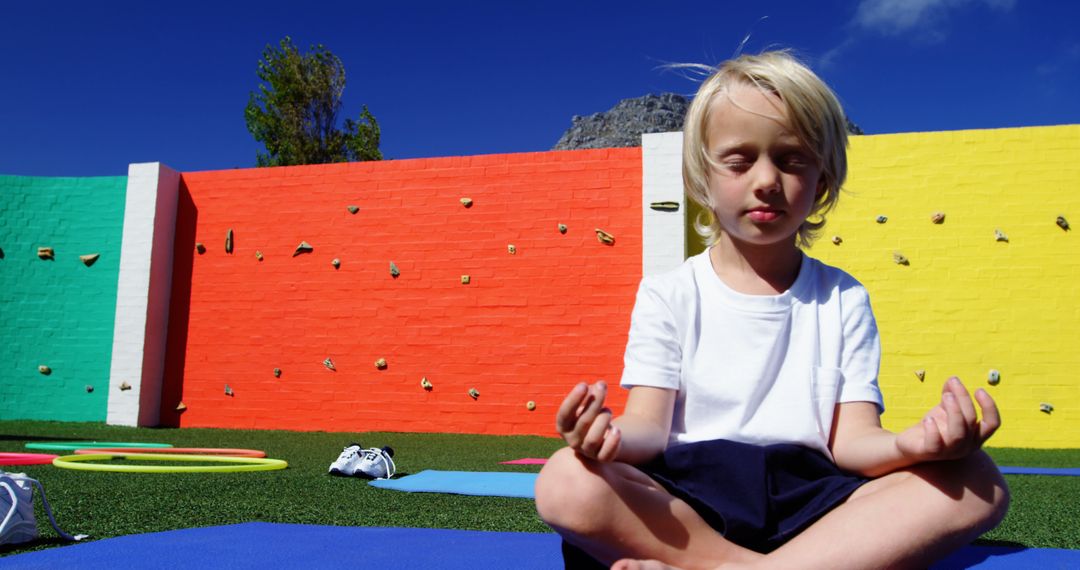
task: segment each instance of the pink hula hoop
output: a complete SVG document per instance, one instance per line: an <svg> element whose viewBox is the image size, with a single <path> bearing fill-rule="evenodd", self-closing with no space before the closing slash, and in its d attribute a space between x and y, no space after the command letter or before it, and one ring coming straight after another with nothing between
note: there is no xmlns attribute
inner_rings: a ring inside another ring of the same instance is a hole
<svg viewBox="0 0 1080 570"><path fill-rule="evenodd" d="M140 448L137 453L146 453L186 454L260 458L267 457L264 451L249 449L217 448ZM74 453L83 455L88 454L116 453L125 454L135 452L130 448L87 448L74 450Z"/></svg>
<svg viewBox="0 0 1080 570"><path fill-rule="evenodd" d="M50 454L28 453L18 453L0 452L0 465L27 465L50 464L59 455Z"/></svg>

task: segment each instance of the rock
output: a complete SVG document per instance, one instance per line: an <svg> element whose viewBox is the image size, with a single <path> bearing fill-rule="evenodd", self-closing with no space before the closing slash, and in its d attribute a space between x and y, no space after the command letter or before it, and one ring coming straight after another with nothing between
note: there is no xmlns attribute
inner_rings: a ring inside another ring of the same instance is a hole
<svg viewBox="0 0 1080 570"><path fill-rule="evenodd" d="M641 146L641 134L682 131L685 115L691 102L688 98L672 93L650 94L637 98L623 100L607 111L585 116L572 116L571 125L552 149L563 150L629 147ZM845 119L848 134L862 135L862 129L849 119Z"/></svg>
<svg viewBox="0 0 1080 570"><path fill-rule="evenodd" d="M585 116L574 116L570 127L555 145L552 150L565 150L628 147L641 146L641 134L680 131L689 103L688 98L672 93L658 95L652 94L633 99L624 99L607 111Z"/></svg>

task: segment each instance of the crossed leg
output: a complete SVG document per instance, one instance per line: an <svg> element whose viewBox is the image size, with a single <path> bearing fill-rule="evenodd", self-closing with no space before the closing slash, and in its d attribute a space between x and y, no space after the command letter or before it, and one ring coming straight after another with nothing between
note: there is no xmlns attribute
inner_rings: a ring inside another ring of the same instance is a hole
<svg viewBox="0 0 1080 570"><path fill-rule="evenodd" d="M608 565L622 558L658 559L681 568L713 568L726 561L752 562L762 556L726 540L695 512L691 506L667 492L662 486L634 467L621 463L603 463L582 457L569 448L563 448L554 454L541 471L536 484L536 504L541 518L568 541Z"/></svg>
<svg viewBox="0 0 1080 570"><path fill-rule="evenodd" d="M688 504L670 495L657 483L633 467L617 463L597 463L566 449L558 451L544 468L537 482L537 507L541 517L565 538L606 564L620 560L618 568L735 568L739 567L784 568L894 568L925 567L996 525L1004 516L1009 502L1006 484L991 459L981 451L961 460L923 464L867 482L843 503L779 549L765 557L728 541L711 528Z"/></svg>

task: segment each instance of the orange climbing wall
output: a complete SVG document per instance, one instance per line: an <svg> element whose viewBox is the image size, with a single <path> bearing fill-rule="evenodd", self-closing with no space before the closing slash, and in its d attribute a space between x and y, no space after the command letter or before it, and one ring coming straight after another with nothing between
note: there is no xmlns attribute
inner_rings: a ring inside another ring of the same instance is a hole
<svg viewBox="0 0 1080 570"><path fill-rule="evenodd" d="M163 423L188 427L266 428L300 430L364 430L552 435L556 405L575 382L602 378L617 384L632 305L641 272L641 149L606 149L186 173L182 175L166 382L162 413ZM602 228L616 237L615 245L600 244L593 228ZM314 252L292 256L301 240L312 244ZM234 252L225 253L225 238L230 227L234 233ZM611 405L620 409L626 394L616 388ZM400 277L390 276L390 261L400 268ZM419 385L424 376L434 385L428 392ZM374 362L385 357L388 367L378 371ZM188 407L181 414L174 410L180 400ZM472 387L481 393L475 400L466 393ZM361 208L355 216L346 210L349 204ZM474 201L468 209L459 200L464 196ZM205 253L196 253L196 241L205 245ZM323 367L329 356L337 371Z"/></svg>

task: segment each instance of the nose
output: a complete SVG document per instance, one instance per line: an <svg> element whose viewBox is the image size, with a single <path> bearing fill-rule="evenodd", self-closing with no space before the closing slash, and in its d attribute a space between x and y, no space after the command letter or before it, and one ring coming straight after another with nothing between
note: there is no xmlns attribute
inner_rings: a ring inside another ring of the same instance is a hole
<svg viewBox="0 0 1080 570"><path fill-rule="evenodd" d="M754 166L754 176L753 180L755 193L770 194L776 193L782 190L781 177L781 173L778 167L770 160L766 159L761 159Z"/></svg>

